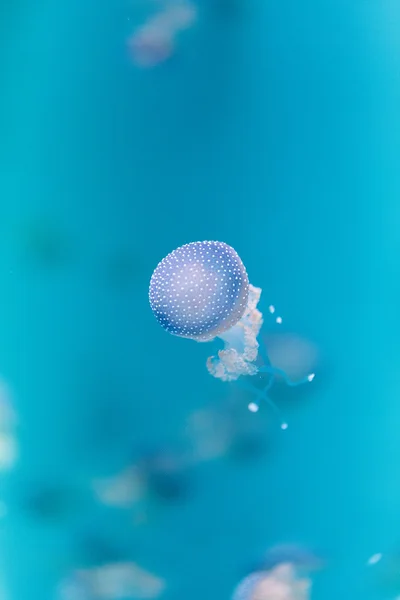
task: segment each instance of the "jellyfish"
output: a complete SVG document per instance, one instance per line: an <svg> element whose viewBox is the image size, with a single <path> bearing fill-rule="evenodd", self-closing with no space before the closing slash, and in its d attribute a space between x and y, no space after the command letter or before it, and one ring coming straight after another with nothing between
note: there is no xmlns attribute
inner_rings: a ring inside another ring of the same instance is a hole
<svg viewBox="0 0 400 600"><path fill-rule="evenodd" d="M14 410L11 392L6 382L0 377L0 471L6 471L13 468L18 458L19 449L16 432L17 424L17 416Z"/></svg>
<svg viewBox="0 0 400 600"><path fill-rule="evenodd" d="M241 381L243 387L255 394L255 400L249 404L249 410L256 412L263 398L277 411L276 407L267 396L276 376L282 378L289 386L296 385L313 380L313 373L300 381L292 382L285 372L271 364L265 351L257 340L263 323L263 315L257 307L259 302L262 290L250 284L244 264L234 249L225 243L217 241L191 242L178 248L169 254L158 264L151 277L149 292L150 305L154 315L161 326L171 334L200 342L208 342L218 338L225 345L217 354L208 358L206 366L212 376L225 382ZM248 376L253 377L259 374L269 375L267 384L261 389L242 378ZM288 425L282 422L281 426L284 430Z"/></svg>
<svg viewBox="0 0 400 600"><path fill-rule="evenodd" d="M279 564L286 563L290 563L296 568L297 572L306 572L317 571L323 568L325 564L323 559L316 553L312 550L302 545L291 543L282 543L269 548L257 562L250 571L270 571Z"/></svg>
<svg viewBox="0 0 400 600"><path fill-rule="evenodd" d="M123 598L133 597L138 599L154 599L159 597L163 592L165 588L165 581L156 574L144 569L139 565L130 561L125 562L112 563L89 569L81 569L76 573L89 588L93 596L97 600L117 600Z"/></svg>
<svg viewBox="0 0 400 600"><path fill-rule="evenodd" d="M175 39L179 32L190 27L196 18L196 8L187 0L174 0L174 1L166 3L165 7L159 12L154 15L132 35L128 43L133 57L136 63L142 67L152 67L168 59L174 51Z"/></svg>
<svg viewBox="0 0 400 600"><path fill-rule="evenodd" d="M254 572L241 581L234 591L232 600L308 600L310 596L311 586L311 582L309 578L299 578L294 567L291 563L283 563L278 565L272 571L264 571Z"/></svg>
<svg viewBox="0 0 400 600"><path fill-rule="evenodd" d="M168 30L164 29L157 24L147 23L139 28L129 41L129 47L132 55L138 66L145 67L153 67L169 58L173 54L174 42L172 33Z"/></svg>

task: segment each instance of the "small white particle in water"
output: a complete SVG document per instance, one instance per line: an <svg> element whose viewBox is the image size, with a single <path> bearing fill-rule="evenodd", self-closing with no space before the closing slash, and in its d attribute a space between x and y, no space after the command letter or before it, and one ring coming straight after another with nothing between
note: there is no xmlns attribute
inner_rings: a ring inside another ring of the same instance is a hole
<svg viewBox="0 0 400 600"><path fill-rule="evenodd" d="M276 323L281 324L282 322L282 317L277 317L276 319Z"/></svg>
<svg viewBox="0 0 400 600"><path fill-rule="evenodd" d="M307 378L309 382L312 382L315 377L315 373L312 373L308 375Z"/></svg>
<svg viewBox="0 0 400 600"><path fill-rule="evenodd" d="M286 430L288 428L288 424L286 423L282 423L281 425L281 429L284 430Z"/></svg>
<svg viewBox="0 0 400 600"><path fill-rule="evenodd" d="M249 403L248 407L249 411L253 412L254 413L258 411L259 410L259 406L255 403Z"/></svg>
<svg viewBox="0 0 400 600"><path fill-rule="evenodd" d="M377 563L381 560L382 556L382 554L380 553L376 553L369 558L368 563L369 565L373 565Z"/></svg>
<svg viewBox="0 0 400 600"><path fill-rule="evenodd" d="M269 312L272 314L274 314L275 310L275 307L272 305L270 305L269 308Z"/></svg>

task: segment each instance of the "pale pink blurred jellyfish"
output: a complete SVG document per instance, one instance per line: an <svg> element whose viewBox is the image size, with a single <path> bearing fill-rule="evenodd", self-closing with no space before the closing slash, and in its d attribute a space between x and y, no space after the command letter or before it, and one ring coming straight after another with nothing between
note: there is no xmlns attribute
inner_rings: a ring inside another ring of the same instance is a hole
<svg viewBox="0 0 400 600"><path fill-rule="evenodd" d="M232 596L232 600L309 600L311 591L311 580L308 578L302 578L298 577L296 570L292 564L283 562L270 571L262 571L253 573L240 582L234 591Z"/></svg>
<svg viewBox="0 0 400 600"><path fill-rule="evenodd" d="M14 467L18 457L18 443L16 434L17 424L17 416L14 411L11 392L6 382L0 376L0 472L9 470Z"/></svg>
<svg viewBox="0 0 400 600"><path fill-rule="evenodd" d="M164 6L162 10L151 17L137 30L133 33L128 42L131 54L135 63L142 67L152 67L168 59L172 54L174 50L176 36L181 31L191 26L195 20L196 16L196 8L187 0L169 0Z"/></svg>
<svg viewBox="0 0 400 600"><path fill-rule="evenodd" d="M320 361L319 351L316 345L312 342L294 333L269 333L263 338L268 349L268 356L271 364L285 372L292 382L302 381L306 375L307 376L315 370Z"/></svg>

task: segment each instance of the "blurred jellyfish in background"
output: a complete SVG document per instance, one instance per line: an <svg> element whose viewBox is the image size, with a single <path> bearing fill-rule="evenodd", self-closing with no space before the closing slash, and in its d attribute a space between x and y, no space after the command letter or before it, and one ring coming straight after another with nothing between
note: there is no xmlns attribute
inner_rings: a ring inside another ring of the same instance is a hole
<svg viewBox="0 0 400 600"><path fill-rule="evenodd" d="M132 516L132 524L138 526L147 523L154 508L186 501L191 494L192 488L192 481L190 469L193 465L188 452L167 446L163 447L155 445L147 449L142 449L134 451L134 457L127 460L128 466L120 472L111 477L97 479L92 482L92 489L97 500L106 506L128 510Z"/></svg>
<svg viewBox="0 0 400 600"><path fill-rule="evenodd" d="M303 381L305 377L316 369L320 359L319 355L319 351L316 344L294 333L275 333L268 334L263 338L268 349L268 357L272 364L287 375L291 381L296 382Z"/></svg>
<svg viewBox="0 0 400 600"><path fill-rule="evenodd" d="M73 567L69 566L69 571L66 577L59 583L57 599L62 600L73 600L77 599L94 600L124 600L129 598L146 599L158 598L163 592L165 588L165 582L161 577L144 568L131 558L132 553L131 532L124 523L125 542L122 542L119 528L122 524L118 520L112 522L108 536L104 534L104 530L97 521L95 530L81 530L73 537ZM103 531L99 534L101 528Z"/></svg>
<svg viewBox="0 0 400 600"><path fill-rule="evenodd" d="M295 567L290 563L283 563L278 565L273 569L269 571L261 571L252 573L239 583L232 596L232 600L307 600L310 598L311 586L311 580L305 577L301 578L299 577Z"/></svg>
<svg viewBox="0 0 400 600"><path fill-rule="evenodd" d="M324 560L316 553L303 545L292 543L282 543L271 547L265 552L261 558L252 565L251 571L269 571L280 564L292 564L296 569L298 573L308 573L321 570L325 565Z"/></svg>
<svg viewBox="0 0 400 600"><path fill-rule="evenodd" d="M64 581L59 585L58 600L124 600L130 598L141 600L158 598L163 592L165 588L165 581L152 573L142 568L133 562L123 562L119 563L112 563L88 569L77 569Z"/></svg>
<svg viewBox="0 0 400 600"><path fill-rule="evenodd" d="M145 494L145 487L143 479L137 465L128 467L123 471L114 476L94 480L92 484L93 490L98 500L104 504L109 506L124 507L130 507L134 504L139 503L143 498Z"/></svg>
<svg viewBox="0 0 400 600"><path fill-rule="evenodd" d="M123 510L127 512L130 516L130 526L135 527L146 525L149 518L149 494L146 483L138 466L134 464L128 466L123 470L112 476L105 478L99 478L92 481L91 486L95 500L105 507Z"/></svg>
<svg viewBox="0 0 400 600"><path fill-rule="evenodd" d="M11 394L8 386L4 380L0 379L0 471L6 471L14 467L16 461L18 456L18 446L16 434L17 422L16 414L13 408Z"/></svg>
<svg viewBox="0 0 400 600"><path fill-rule="evenodd" d="M84 577L81 576L79 572L75 572L66 578L59 584L56 595L56 600L95 600L91 592L90 587Z"/></svg>
<svg viewBox="0 0 400 600"><path fill-rule="evenodd" d="M195 474L196 467L207 462L225 459L234 459L242 462L256 459L263 455L266 447L265 422L262 418L254 420L248 412L238 411L235 406L229 405L222 407L196 410L188 415L181 433L181 439L174 444L155 444L136 447L127 458L125 468L111 476L93 479L91 486L96 500L106 506L129 510L133 515L133 522L137 525L147 522L152 508L159 505L166 506L187 501L192 497L196 481Z"/></svg>
<svg viewBox="0 0 400 600"><path fill-rule="evenodd" d="M202 409L195 411L188 416L185 428L185 435L188 440L191 463L195 464L218 459L226 458L241 461L256 459L265 453L266 447L266 438L265 434L266 424L263 420L250 418L250 413L245 413L232 403L227 406L213 409L213 408Z"/></svg>
<svg viewBox="0 0 400 600"><path fill-rule="evenodd" d="M249 284L247 273L242 261L233 248L224 243L215 241L189 243L173 251L158 264L151 278L149 294L150 306L159 324L171 334L201 342L211 341L217 338L224 343L224 348L207 360L207 369L212 376L227 382L235 381L244 376L268 375L268 381L261 390L254 385L242 380L242 384L255 395L255 400L248 405L252 412L257 411L261 400L270 401L267 394L277 377L281 378L286 385L293 386L312 381L315 374L309 373L299 381L292 381L284 371L272 364L263 346L259 345L258 338L263 322L263 315L257 308L262 290ZM277 316L276 321L280 323L282 318ZM274 313L274 307L270 306L270 312ZM282 428L286 428L286 424L282 422Z"/></svg>
<svg viewBox="0 0 400 600"><path fill-rule="evenodd" d="M278 371L268 391L268 397L284 413L295 411L307 403L311 402L321 394L328 384L331 373L331 369L317 344L307 337L284 329L286 325L280 325L277 331L269 331L262 336L262 342L268 350L268 358L270 362ZM288 386L284 377L279 376L279 372L284 372L293 383L301 382L306 378L313 379L312 373L318 372L318 377L312 386L296 385ZM270 381L268 373L263 373L257 382L257 387L261 388Z"/></svg>
<svg viewBox="0 0 400 600"><path fill-rule="evenodd" d="M161 8L133 33L128 42L129 49L133 60L139 67L152 67L168 59L173 54L177 35L182 31L192 26L196 19L196 7L188 0L166 0L161 4Z"/></svg>

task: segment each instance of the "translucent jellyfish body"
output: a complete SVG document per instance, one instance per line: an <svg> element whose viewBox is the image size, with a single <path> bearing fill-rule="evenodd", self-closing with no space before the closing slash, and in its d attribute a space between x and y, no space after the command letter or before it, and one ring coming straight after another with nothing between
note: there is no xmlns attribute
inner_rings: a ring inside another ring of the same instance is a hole
<svg viewBox="0 0 400 600"><path fill-rule="evenodd" d="M18 457L18 445L16 433L17 418L13 408L10 389L4 380L0 378L0 471L5 471L14 467Z"/></svg>
<svg viewBox="0 0 400 600"><path fill-rule="evenodd" d="M132 37L129 41L129 47L133 58L137 65L141 67L153 67L169 58L173 54L174 41L173 36L170 31L164 29L157 24L149 22L142 26Z"/></svg>
<svg viewBox="0 0 400 600"><path fill-rule="evenodd" d="M131 562L114 563L88 569L78 569L66 580L60 583L58 594L58 600L121 600L125 598L132 598L144 600L152 600L158 598L163 592L165 588L165 581L154 574L145 570L135 563Z"/></svg>
<svg viewBox="0 0 400 600"><path fill-rule="evenodd" d="M311 586L311 581L307 578L299 578L293 565L289 563L284 563L277 566L272 571L262 571L253 573L240 582L233 594L232 600L307 600L310 598Z"/></svg>
<svg viewBox="0 0 400 600"><path fill-rule="evenodd" d="M291 543L284 543L273 546L266 551L256 563L250 571L270 571L280 564L290 564L295 568L297 573L308 573L320 570L324 567L325 563L323 559L318 554L306 547L302 545Z"/></svg>
<svg viewBox="0 0 400 600"><path fill-rule="evenodd" d="M249 295L249 284L245 267L235 251L225 243L205 241L187 244L173 251L158 264L151 278L149 294L150 304L156 318L164 329L175 335L201 341L208 341L222 335L236 326L246 311Z"/></svg>
<svg viewBox="0 0 400 600"><path fill-rule="evenodd" d="M263 323L262 313L257 308L261 294L261 289L250 285L244 264L234 249L223 242L212 241L190 243L180 247L169 254L158 264L151 278L149 293L150 306L159 324L171 334L201 342L211 341L217 337L224 342L224 348L207 360L207 369L211 375L223 381L234 381L243 376L253 376L264 373L270 375L267 385L261 390L252 385L248 387L257 397L249 406L250 410L257 411L259 402L262 398L266 398L275 376L283 378L289 385L293 385L284 372L271 365L265 352L261 352L257 339ZM309 376L304 380L309 381L313 378Z"/></svg>
<svg viewBox="0 0 400 600"><path fill-rule="evenodd" d="M130 38L128 44L134 61L141 67L151 67L163 62L171 56L173 52L177 34L181 31L190 27L196 19L196 8L187 0L167 0L161 10L147 20Z"/></svg>

